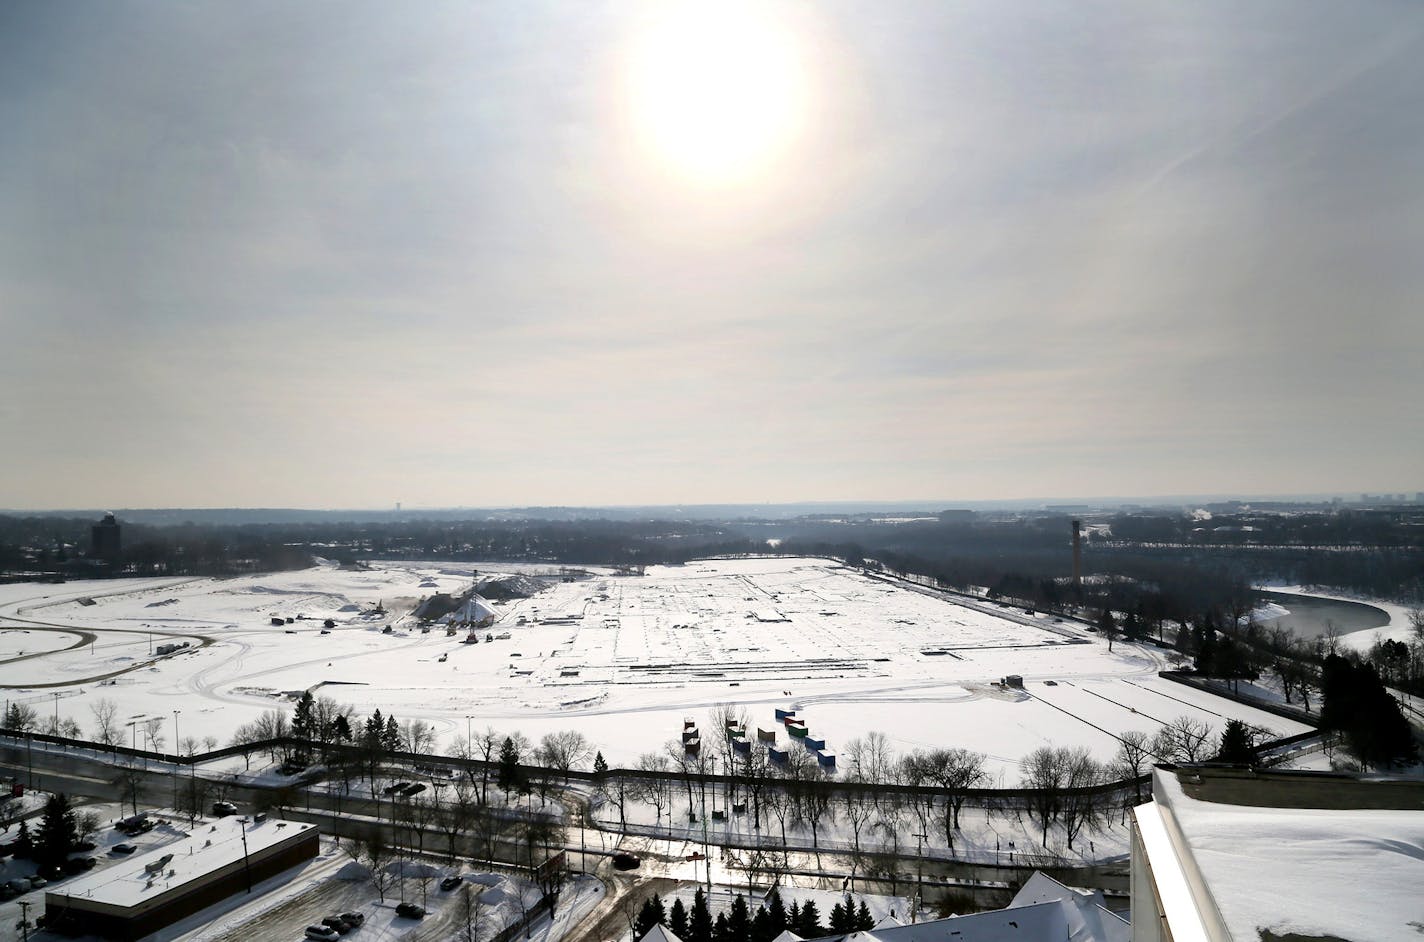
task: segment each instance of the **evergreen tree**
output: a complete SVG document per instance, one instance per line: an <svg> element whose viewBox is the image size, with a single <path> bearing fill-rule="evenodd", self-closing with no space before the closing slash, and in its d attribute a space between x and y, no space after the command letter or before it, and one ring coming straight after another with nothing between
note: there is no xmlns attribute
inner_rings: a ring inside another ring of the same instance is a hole
<svg viewBox="0 0 1424 942"><path fill-rule="evenodd" d="M768 914L775 929L773 937L787 928L789 923L787 911L779 892L779 889L773 888L768 899Z"/></svg>
<svg viewBox="0 0 1424 942"><path fill-rule="evenodd" d="M652 901L653 911L657 924L666 926L667 922L667 912L660 896L654 895Z"/></svg>
<svg viewBox="0 0 1424 942"><path fill-rule="evenodd" d="M315 700L310 691L304 691L295 708L290 727L291 734L294 738L311 740L317 738L316 733L314 712Z"/></svg>
<svg viewBox="0 0 1424 942"><path fill-rule="evenodd" d="M339 714L333 722L332 729L335 740L341 742L351 742L353 735L349 720L345 714Z"/></svg>
<svg viewBox="0 0 1424 942"><path fill-rule="evenodd" d="M804 938L810 938L827 934L825 928L821 925L819 912L814 901L808 899L801 907L799 925L792 930Z"/></svg>
<svg viewBox="0 0 1424 942"><path fill-rule="evenodd" d="M689 935L688 914L680 898L676 898L670 910L668 926L673 934L684 940L688 940Z"/></svg>
<svg viewBox="0 0 1424 942"><path fill-rule="evenodd" d="M733 901L728 922L728 942L750 942L751 936L751 922L749 906L745 896L739 894Z"/></svg>
<svg viewBox="0 0 1424 942"><path fill-rule="evenodd" d="M725 913L719 913L716 919L712 932L712 938L713 942L731 942L729 935L728 919Z"/></svg>
<svg viewBox="0 0 1424 942"><path fill-rule="evenodd" d="M598 751L595 756L593 764L593 773L595 777L601 777L607 774L609 767L600 750Z"/></svg>
<svg viewBox="0 0 1424 942"><path fill-rule="evenodd" d="M654 905L654 901L659 899L655 894L645 899L640 909L633 928L634 942L640 939L656 925L660 923L657 909Z"/></svg>
<svg viewBox="0 0 1424 942"><path fill-rule="evenodd" d="M685 938L685 942L712 942L713 926L707 902L702 889L698 888L695 893L693 903L689 917L688 934Z"/></svg>
<svg viewBox="0 0 1424 942"><path fill-rule="evenodd" d="M1325 661L1321 681L1322 703L1320 717L1322 730L1340 734L1346 748L1364 767L1387 768L1397 764L1412 762L1417 756L1417 748L1409 725L1397 703L1384 686L1372 664L1356 664L1340 655L1330 655Z"/></svg>
<svg viewBox="0 0 1424 942"><path fill-rule="evenodd" d="M865 901L862 899L859 904L856 920L854 928L859 931L868 931L873 929L875 922L871 914Z"/></svg>
<svg viewBox="0 0 1424 942"><path fill-rule="evenodd" d="M1255 758L1255 752L1249 731L1245 723L1237 719L1230 719L1226 723L1222 733L1217 756L1217 761L1245 764L1251 764Z"/></svg>
<svg viewBox="0 0 1424 942"><path fill-rule="evenodd" d="M22 819L18 829L13 851L13 856L17 859L28 859L33 856L35 849L35 844L28 825L28 821Z"/></svg>
<svg viewBox="0 0 1424 942"><path fill-rule="evenodd" d="M829 916L828 927L831 933L844 933L850 931L845 906L838 900L833 906Z"/></svg>
<svg viewBox="0 0 1424 942"><path fill-rule="evenodd" d="M765 906L759 905L752 919L751 936L752 942L771 942L780 932L773 928L771 918Z"/></svg>
<svg viewBox="0 0 1424 942"><path fill-rule="evenodd" d="M73 850L79 839L78 834L77 818L65 794L53 794L47 802L33 846L33 858L42 865L57 865L62 863Z"/></svg>
<svg viewBox="0 0 1424 942"><path fill-rule="evenodd" d="M400 751L402 743L402 739L397 720L392 714L387 719L381 742L383 747L390 752Z"/></svg>
<svg viewBox="0 0 1424 942"><path fill-rule="evenodd" d="M506 737L500 748L496 781L498 786L506 795L515 790L520 786L519 752L511 737Z"/></svg>
<svg viewBox="0 0 1424 942"><path fill-rule="evenodd" d="M783 928L788 929L800 935L801 915L799 903L794 899L788 912L786 924Z"/></svg>

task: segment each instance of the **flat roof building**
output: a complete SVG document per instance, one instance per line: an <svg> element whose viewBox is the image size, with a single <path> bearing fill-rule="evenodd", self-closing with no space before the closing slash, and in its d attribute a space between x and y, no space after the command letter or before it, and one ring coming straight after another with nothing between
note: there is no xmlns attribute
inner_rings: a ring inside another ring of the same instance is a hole
<svg viewBox="0 0 1424 942"><path fill-rule="evenodd" d="M229 817L198 824L187 836L143 854L112 862L45 894L45 927L120 940L132 940L145 936L317 855L320 836L314 825L270 819L251 824L245 818Z"/></svg>
<svg viewBox="0 0 1424 942"><path fill-rule="evenodd" d="M1153 801L1134 810L1131 858L1132 942L1238 942L1418 939L1424 910L1424 782L1369 779L1335 773L1258 771L1233 768L1192 766L1154 770Z"/></svg>

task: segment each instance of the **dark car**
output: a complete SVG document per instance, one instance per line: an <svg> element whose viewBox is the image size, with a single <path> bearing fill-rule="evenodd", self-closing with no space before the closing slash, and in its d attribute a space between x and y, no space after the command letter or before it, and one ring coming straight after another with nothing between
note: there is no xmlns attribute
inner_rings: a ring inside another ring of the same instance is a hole
<svg viewBox="0 0 1424 942"><path fill-rule="evenodd" d="M422 919L426 914L426 910L417 904L406 902L401 902L396 908L396 912L398 916L414 919Z"/></svg>
<svg viewBox="0 0 1424 942"><path fill-rule="evenodd" d="M426 790L427 786L422 783L416 783L407 787L403 793L407 796L412 796L420 793Z"/></svg>
<svg viewBox="0 0 1424 942"><path fill-rule="evenodd" d="M614 853L612 858L612 862L615 869L627 871L640 867L640 858L633 854L624 852Z"/></svg>
<svg viewBox="0 0 1424 942"><path fill-rule="evenodd" d="M81 852L89 852L96 849L96 845L93 841L85 840L79 842L73 846L73 850Z"/></svg>
<svg viewBox="0 0 1424 942"><path fill-rule="evenodd" d="M333 915L322 918L321 923L326 926L335 930L341 934L345 934L351 931L355 927L338 915Z"/></svg>
<svg viewBox="0 0 1424 942"><path fill-rule="evenodd" d="M115 854L126 855L131 854L137 850L136 845L125 843L120 843L114 845L110 850L110 854Z"/></svg>
<svg viewBox="0 0 1424 942"><path fill-rule="evenodd" d="M227 801L215 801L212 806L212 814L217 817L223 817L237 814L238 809L235 804Z"/></svg>
<svg viewBox="0 0 1424 942"><path fill-rule="evenodd" d="M96 865L96 860L92 857L76 857L67 859L63 865L65 873L75 875L91 869Z"/></svg>
<svg viewBox="0 0 1424 942"><path fill-rule="evenodd" d="M409 787L410 783L402 781L390 785L383 789L383 793L389 795L399 792L403 793L406 788Z"/></svg>
<svg viewBox="0 0 1424 942"><path fill-rule="evenodd" d="M358 928L364 924L365 918L364 914L359 912L346 912L340 914L340 918L347 923L353 928Z"/></svg>
<svg viewBox="0 0 1424 942"><path fill-rule="evenodd" d="M450 891L460 886L463 881L461 877L456 875L451 875L441 880L439 888L443 891Z"/></svg>

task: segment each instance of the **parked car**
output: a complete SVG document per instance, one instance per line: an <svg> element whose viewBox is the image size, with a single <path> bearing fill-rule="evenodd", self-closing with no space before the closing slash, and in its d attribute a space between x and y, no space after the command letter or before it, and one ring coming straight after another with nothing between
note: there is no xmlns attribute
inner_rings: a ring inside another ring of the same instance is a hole
<svg viewBox="0 0 1424 942"><path fill-rule="evenodd" d="M426 790L427 786L422 783L416 783L407 787L404 793L408 796L412 796L420 793Z"/></svg>
<svg viewBox="0 0 1424 942"><path fill-rule="evenodd" d="M97 845L93 841L83 840L74 845L74 850L80 852L89 852L95 850Z"/></svg>
<svg viewBox="0 0 1424 942"><path fill-rule="evenodd" d="M38 889L46 886L49 881L37 874L29 878L29 884L31 888Z"/></svg>
<svg viewBox="0 0 1424 942"><path fill-rule="evenodd" d="M365 918L364 914L360 912L346 912L340 914L340 918L345 921L354 928L359 928L364 924Z"/></svg>
<svg viewBox="0 0 1424 942"><path fill-rule="evenodd" d="M111 854L127 855L131 854L137 850L137 846L129 843L120 843L114 845L110 850Z"/></svg>
<svg viewBox="0 0 1424 942"><path fill-rule="evenodd" d="M409 787L411 783L403 781L388 785L383 791L384 794L390 795L398 792L403 793L405 789Z"/></svg>
<svg viewBox="0 0 1424 942"><path fill-rule="evenodd" d="M417 904L406 902L401 902L396 908L397 915L407 918L416 919L422 919L426 914L426 910Z"/></svg>
<svg viewBox="0 0 1424 942"><path fill-rule="evenodd" d="M622 870L631 870L640 867L640 858L633 854L625 852L614 853L612 858L612 862L615 869Z"/></svg>
<svg viewBox="0 0 1424 942"><path fill-rule="evenodd" d="M237 814L238 809L232 802L224 801L215 801L212 806L212 814L217 817L223 817Z"/></svg>
<svg viewBox="0 0 1424 942"><path fill-rule="evenodd" d="M443 891L450 891L460 886L463 881L462 877L455 875L450 875L440 881L440 889Z"/></svg>
<svg viewBox="0 0 1424 942"><path fill-rule="evenodd" d="M9 899L28 891L30 887L27 880L12 879L0 886L0 895L5 899Z"/></svg>
<svg viewBox="0 0 1424 942"><path fill-rule="evenodd" d="M91 857L72 857L65 861L63 868L66 874L75 875L92 869L96 864L95 858Z"/></svg>
<svg viewBox="0 0 1424 942"><path fill-rule="evenodd" d="M321 921L322 924L328 927L336 930L339 934L344 934L352 930L353 926L338 915L324 917Z"/></svg>
<svg viewBox="0 0 1424 942"><path fill-rule="evenodd" d="M340 937L337 930L325 925L311 925L305 928L305 938L317 942L333 942Z"/></svg>

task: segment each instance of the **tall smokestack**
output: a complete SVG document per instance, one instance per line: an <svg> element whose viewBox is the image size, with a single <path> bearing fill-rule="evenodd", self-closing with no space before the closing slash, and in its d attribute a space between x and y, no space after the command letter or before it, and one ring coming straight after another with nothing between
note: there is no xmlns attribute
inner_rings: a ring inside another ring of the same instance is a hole
<svg viewBox="0 0 1424 942"><path fill-rule="evenodd" d="M1081 531L1081 521L1074 518L1071 522L1072 528L1072 585L1076 588L1081 588L1082 578Z"/></svg>

